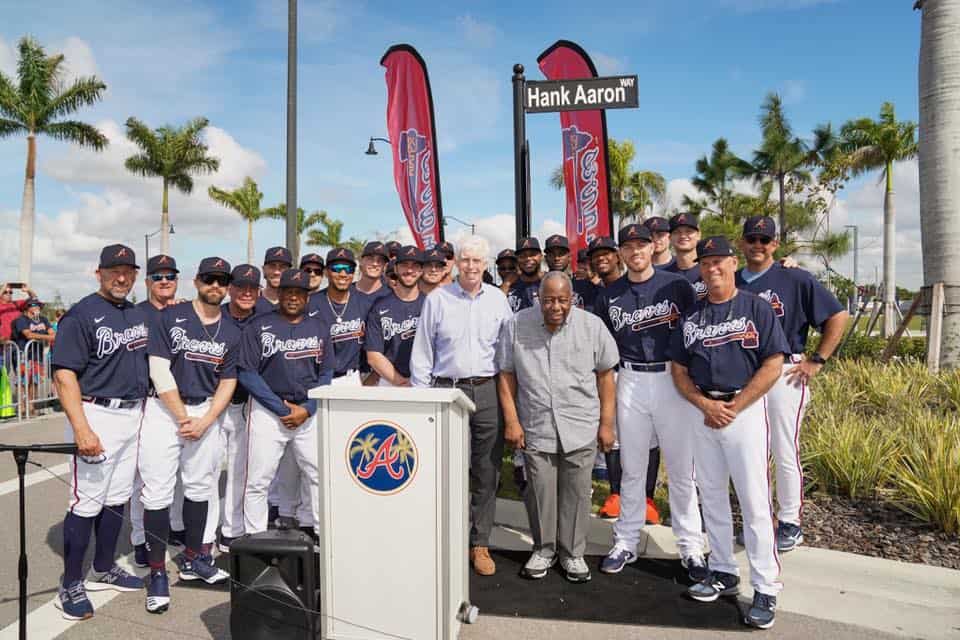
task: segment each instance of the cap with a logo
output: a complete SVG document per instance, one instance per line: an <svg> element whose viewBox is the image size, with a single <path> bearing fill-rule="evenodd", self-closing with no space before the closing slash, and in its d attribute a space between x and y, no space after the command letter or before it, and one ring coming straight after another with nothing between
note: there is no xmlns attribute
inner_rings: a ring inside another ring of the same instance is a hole
<svg viewBox="0 0 960 640"><path fill-rule="evenodd" d="M356 263L353 252L349 248L341 247L337 247L330 250L327 255L326 260L327 268L334 262L347 262L355 265Z"/></svg>
<svg viewBox="0 0 960 640"><path fill-rule="evenodd" d="M446 256L451 259L455 257L455 250L453 244L447 241L442 242L438 243L433 247L442 253Z"/></svg>
<svg viewBox="0 0 960 640"><path fill-rule="evenodd" d="M139 269L139 265L137 265L134 251L130 248L121 244L109 245L103 248L100 255L99 268L107 268L119 266L130 266Z"/></svg>
<svg viewBox="0 0 960 640"><path fill-rule="evenodd" d="M599 237L593 239L590 243L587 250L587 255L592 256L596 251L603 250L609 250L616 251L618 247L612 237Z"/></svg>
<svg viewBox="0 0 960 640"><path fill-rule="evenodd" d="M361 257L364 257L378 255L383 257L389 260L389 254L384 244L379 241L370 241L364 246Z"/></svg>
<svg viewBox="0 0 960 640"><path fill-rule="evenodd" d="M387 242L385 246L388 253L391 258L396 256L400 250L402 246L399 241L394 240Z"/></svg>
<svg viewBox="0 0 960 640"><path fill-rule="evenodd" d="M231 274L231 284L238 286L259 286L261 281L261 274L259 269L255 266L248 264L242 264L235 266Z"/></svg>
<svg viewBox="0 0 960 640"><path fill-rule="evenodd" d="M159 254L153 256L148 259L147 268L147 274L150 275L158 272L162 270L169 270L179 274L175 260L173 257L163 254Z"/></svg>
<svg viewBox="0 0 960 640"><path fill-rule="evenodd" d="M217 273L229 275L231 272L231 265L224 259L217 257L208 257L201 260L197 273L198 276Z"/></svg>
<svg viewBox="0 0 960 640"><path fill-rule="evenodd" d="M503 260L511 260L516 261L516 255L513 250L508 248L503 250L499 252L496 259L496 263L499 264Z"/></svg>
<svg viewBox="0 0 960 640"><path fill-rule="evenodd" d="M34 298L31 298L26 301L25 305L27 308L32 307L44 307L43 303L38 299Z"/></svg>
<svg viewBox="0 0 960 640"><path fill-rule="evenodd" d="M517 243L516 253L520 253L522 251L533 250L539 252L541 251L541 247L539 241L536 237L527 237L522 239Z"/></svg>
<svg viewBox="0 0 960 640"><path fill-rule="evenodd" d="M445 254L437 249L435 248L425 252L423 256L423 264L432 263L438 263L445 264Z"/></svg>
<svg viewBox="0 0 960 640"><path fill-rule="evenodd" d="M400 248L394 262L399 263L409 261L415 262L421 264L423 263L423 254L417 246L413 245L407 245Z"/></svg>
<svg viewBox="0 0 960 640"><path fill-rule="evenodd" d="M292 267L293 262L291 253L287 248L280 246L268 248L264 256L264 264L272 262L280 262Z"/></svg>
<svg viewBox="0 0 960 640"><path fill-rule="evenodd" d="M555 234L548 237L545 242L545 246L546 250L557 248L565 249L569 252L569 242L567 237L559 234Z"/></svg>
<svg viewBox="0 0 960 640"><path fill-rule="evenodd" d="M588 259L588 250L585 248L580 248L577 253L577 261L582 262Z"/></svg>
<svg viewBox="0 0 960 640"><path fill-rule="evenodd" d="M725 236L712 236L697 243L697 260L707 257L716 256L735 256L735 252L733 247Z"/></svg>
<svg viewBox="0 0 960 640"><path fill-rule="evenodd" d="M657 216L653 216L643 221L643 226L650 230L651 233L662 232L670 232L670 226L669 221L665 218Z"/></svg>
<svg viewBox="0 0 960 640"><path fill-rule="evenodd" d="M632 223L620 229L618 233L618 242L620 246L629 241L638 240L648 242L651 240L651 233L649 229L642 224Z"/></svg>
<svg viewBox="0 0 960 640"><path fill-rule="evenodd" d="M299 269L286 269L281 275L279 288L296 288L309 290L309 274Z"/></svg>
<svg viewBox="0 0 960 640"><path fill-rule="evenodd" d="M776 225L773 219L767 216L752 216L747 219L743 226L743 237L756 236L761 236L771 239L776 238Z"/></svg>
<svg viewBox="0 0 960 640"><path fill-rule="evenodd" d="M682 226L686 226L694 229L699 230L698 220L696 215L688 212L682 212L671 217L669 221L669 229L671 232Z"/></svg>
<svg viewBox="0 0 960 640"><path fill-rule="evenodd" d="M303 256L300 261L300 268L303 269L305 265L310 264L316 264L322 269L325 264L323 258L319 254L313 253L308 253Z"/></svg>

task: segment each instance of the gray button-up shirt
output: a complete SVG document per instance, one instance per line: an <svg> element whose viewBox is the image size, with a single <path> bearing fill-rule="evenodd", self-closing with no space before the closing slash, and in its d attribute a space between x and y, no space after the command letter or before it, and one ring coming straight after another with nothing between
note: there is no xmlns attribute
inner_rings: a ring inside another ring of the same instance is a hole
<svg viewBox="0 0 960 640"><path fill-rule="evenodd" d="M612 369L619 361L617 346L605 325L597 316L577 308L572 308L564 325L553 334L545 327L540 306L535 306L519 312L504 325L497 348L497 362L500 370L514 373L517 380L517 409L527 448L547 453L571 452L586 446L596 439L599 422L600 405L595 373Z"/></svg>

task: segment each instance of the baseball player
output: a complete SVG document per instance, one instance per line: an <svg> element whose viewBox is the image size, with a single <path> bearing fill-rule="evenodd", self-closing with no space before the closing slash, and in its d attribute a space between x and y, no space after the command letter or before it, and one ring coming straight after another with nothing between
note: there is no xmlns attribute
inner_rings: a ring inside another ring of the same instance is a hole
<svg viewBox="0 0 960 640"><path fill-rule="evenodd" d="M334 355L330 346L331 326L317 314L311 315L307 312L307 275L299 270L289 269L282 274L280 284L280 303L276 311L256 317L244 330L240 380L251 396L248 424L247 479L245 485L243 509L245 533L250 534L266 531L268 522L267 493L285 448L291 447L298 467L309 480L310 498L306 507L311 517L300 519L301 525L312 527L319 519L319 483L316 402L307 398L308 389L330 383L333 373ZM328 277L331 262L328 256Z"/></svg>
<svg viewBox="0 0 960 640"><path fill-rule="evenodd" d="M564 235L554 234L547 238L545 242L544 259L549 271L559 271L568 272L571 262L571 256L568 239Z"/></svg>
<svg viewBox="0 0 960 640"><path fill-rule="evenodd" d="M665 268L672 264L674 260L670 250L671 238L669 222L667 219L657 216L652 216L643 221L643 225L650 230L653 247L653 256L652 261L654 268L661 269Z"/></svg>
<svg viewBox="0 0 960 640"><path fill-rule="evenodd" d="M540 274L542 255L539 240L534 237L528 237L520 240L515 254L517 259L519 270L519 279L507 290L507 300L514 313L526 308L532 307L537 301L539 293Z"/></svg>
<svg viewBox="0 0 960 640"><path fill-rule="evenodd" d="M135 283L138 267L133 250L117 243L103 248L97 269L98 291L80 300L61 319L58 326L59 338L54 345L51 359L56 389L68 421L65 438L77 444L78 453L72 460L72 477L68 509L64 521L64 572L55 604L69 621L91 618L94 611L85 590L137 591L143 588L143 581L120 568L114 562L117 541L122 527L124 507L131 495L136 464L137 436L141 420L143 404L148 388L147 348L148 332L145 315L125 298ZM81 572L85 554L94 529L96 533L96 550L91 570L85 582Z"/></svg>
<svg viewBox="0 0 960 640"><path fill-rule="evenodd" d="M282 273L293 266L291 251L283 246L275 246L266 250L264 257L263 274L266 285L257 301L256 314L271 312L279 300L279 281Z"/></svg>
<svg viewBox="0 0 960 640"><path fill-rule="evenodd" d="M388 242L387 242L385 246L388 254L388 256L391 261L395 260L399 252L402 247L402 245L399 241L393 240Z"/></svg>
<svg viewBox="0 0 960 640"><path fill-rule="evenodd" d="M201 260L194 283L198 294L195 300L174 305L165 309L150 336L149 347L150 375L156 395L147 399L140 435L138 465L143 482L144 526L149 535L148 556L150 568L146 604L148 613L161 613L169 609L170 595L165 565L169 515L178 470L181 476L184 494L183 511L186 544L179 570L180 580L201 580L209 585L224 582L229 576L213 564L213 559L203 548L209 498L212 492L218 492L219 467L222 457L220 422L235 390L241 333L231 319L225 318L220 306L226 295L231 271L229 263L217 256Z"/></svg>
<svg viewBox="0 0 960 640"><path fill-rule="evenodd" d="M364 247L359 263L361 277L354 286L355 291L371 298L371 305L377 300L391 293L391 289L387 286L384 275L385 269L389 261L389 255L384 243L377 241L370 241Z"/></svg>
<svg viewBox="0 0 960 640"><path fill-rule="evenodd" d="M779 378L785 357L791 350L771 306L757 295L735 288L735 272L739 263L733 248L724 236L713 236L699 243L697 253L708 294L683 316L679 329L673 332L667 355L677 389L703 416L696 422L693 436L696 479L700 492L704 520L711 551L711 575L686 591L692 599L706 603L739 592L738 566L733 553L733 535L729 491L731 477L743 516L746 551L754 593L753 602L744 619L751 627L770 628L774 623L777 596L782 587L778 579L780 569L771 514L768 457L769 429L767 425L764 396Z"/></svg>
<svg viewBox="0 0 960 640"><path fill-rule="evenodd" d="M433 247L445 256L445 272L444 277L441 283L443 285L452 284L454 279L453 269L455 264L455 249L453 244L447 241L441 241Z"/></svg>
<svg viewBox="0 0 960 640"><path fill-rule="evenodd" d="M423 253L423 260L422 273L418 283L421 292L425 295L427 295L440 286L444 277L445 269L445 255L435 249L432 249Z"/></svg>
<svg viewBox="0 0 960 640"><path fill-rule="evenodd" d="M316 253L308 253L301 258L299 268L307 273L310 279L309 284L309 295L312 296L319 293L323 280L325 263L322 257Z"/></svg>
<svg viewBox="0 0 960 640"><path fill-rule="evenodd" d="M365 347L369 363L379 375L379 386L410 386L410 357L422 307L425 297L417 287L422 269L422 252L415 246L402 246L395 261L398 280L392 295L381 298L373 306L368 315Z"/></svg>
<svg viewBox="0 0 960 640"><path fill-rule="evenodd" d="M701 277L700 269L696 262L697 258L697 244L700 240L700 234L697 216L687 212L682 212L671 217L669 221L670 239L674 255L673 262L663 267L667 271L682 275L693 285L699 299L703 299L706 295L707 288Z"/></svg>
<svg viewBox="0 0 960 640"><path fill-rule="evenodd" d="M774 219L764 216L754 216L745 220L740 247L746 259L746 266L737 273L737 288L757 294L769 302L785 333L791 352L785 363L783 374L769 391L766 398L771 434L770 444L776 471L776 492L778 507L777 547L780 552L790 551L803 541L801 522L803 495L803 479L799 453L800 428L809 396L808 383L833 353L843 336L849 316L838 300L808 272L799 268L786 268L774 260L774 254L779 246ZM811 325L824 335L816 352L808 358L804 356L807 338Z"/></svg>
<svg viewBox="0 0 960 640"><path fill-rule="evenodd" d="M519 277L519 272L515 252L511 249L507 248L499 252L495 262L497 271L500 278L500 289L506 294Z"/></svg>
<svg viewBox="0 0 960 640"><path fill-rule="evenodd" d="M650 230L641 224L630 224L619 231L620 256L627 269L625 276L604 288L597 298L594 309L616 340L620 355L620 367L617 379L617 418L622 474L619 518L614 524L614 545L601 564L601 572L618 574L625 565L637 561L636 549L646 514L646 480L651 438L655 432L662 447L670 480L669 494L672 526L683 566L694 581L701 581L709 575L703 552L701 525L693 476L692 412L674 387L669 373L667 352L671 330L675 328L682 314L691 308L697 298L690 284L681 276L654 269L651 262L653 247Z"/></svg>

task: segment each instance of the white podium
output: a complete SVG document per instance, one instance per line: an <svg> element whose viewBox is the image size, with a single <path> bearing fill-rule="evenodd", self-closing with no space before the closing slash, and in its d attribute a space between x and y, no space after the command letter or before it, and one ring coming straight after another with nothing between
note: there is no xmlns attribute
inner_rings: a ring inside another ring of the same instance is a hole
<svg viewBox="0 0 960 640"><path fill-rule="evenodd" d="M318 419L320 486L320 560L322 639L355 640L408 638L418 640L454 640L462 623L475 621L477 609L469 604L468 559L469 510L468 480L469 458L469 414L476 409L471 401L457 389L323 386L309 393L320 402Z"/></svg>

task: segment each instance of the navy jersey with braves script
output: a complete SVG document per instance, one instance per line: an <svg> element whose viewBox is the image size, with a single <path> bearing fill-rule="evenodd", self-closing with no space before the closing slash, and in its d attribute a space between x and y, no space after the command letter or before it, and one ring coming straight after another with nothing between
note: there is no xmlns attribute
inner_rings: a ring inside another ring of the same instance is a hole
<svg viewBox="0 0 960 640"><path fill-rule="evenodd" d="M540 279L533 282L528 282L518 279L509 289L507 293L507 300L513 312L515 313L523 309L531 307L538 302L539 294Z"/></svg>
<svg viewBox="0 0 960 640"><path fill-rule="evenodd" d="M299 323L290 322L276 312L257 317L244 328L242 352L240 363L241 368L258 373L274 393L282 399L297 404L306 403L308 390L319 385L321 376L325 371L329 376L333 371L334 360L329 341L330 325L316 316L304 315Z"/></svg>
<svg viewBox="0 0 960 640"><path fill-rule="evenodd" d="M382 283L379 289L369 293L362 292L354 287L354 289L357 293L368 298L371 307L380 300L389 296L392 295L393 291L382 278Z"/></svg>
<svg viewBox="0 0 960 640"><path fill-rule="evenodd" d="M766 272L748 283L742 278L743 270L737 272L737 287L756 294L769 302L781 324L793 354L800 354L804 352L810 327L821 328L828 318L843 310L843 306L828 290L807 271L797 268L788 269L775 262Z"/></svg>
<svg viewBox="0 0 960 640"><path fill-rule="evenodd" d="M657 270L666 270L670 271L674 268L676 263L675 258L671 257L670 261L662 264L654 264L654 268Z"/></svg>
<svg viewBox="0 0 960 640"><path fill-rule="evenodd" d="M425 296L421 294L413 301L404 301L394 295L381 298L372 308L368 316L366 331L366 351L382 353L403 377L410 378L410 359L414 340Z"/></svg>
<svg viewBox="0 0 960 640"><path fill-rule="evenodd" d="M151 328L148 351L149 355L170 360L170 369L182 398L199 399L213 396L221 379L236 378L241 334L234 322L223 314L217 322L204 325L190 301L166 307L161 314L159 322Z"/></svg>
<svg viewBox="0 0 960 640"><path fill-rule="evenodd" d="M578 280L573 280L573 293L572 304L577 307L585 310L589 312L593 312L596 298L601 288L589 280Z"/></svg>
<svg viewBox="0 0 960 640"><path fill-rule="evenodd" d="M688 281L679 275L662 271L654 271L652 276L643 282L632 282L625 275L601 290L595 302L594 311L603 321L617 342L621 360L636 363L654 363L668 360L667 351L671 333L679 324L680 319L696 302L694 290Z"/></svg>
<svg viewBox="0 0 960 640"><path fill-rule="evenodd" d="M351 370L359 370L361 365L361 355L364 344L366 331L366 320L371 306L371 297L363 294L351 286L347 303L334 303L326 294L326 289L310 299L307 316L321 319L330 329L329 337L332 343L336 364L334 370L335 378L344 375Z"/></svg>
<svg viewBox="0 0 960 640"><path fill-rule="evenodd" d="M254 310L255 316L272 312L276 310L276 305L265 298L261 296L257 298Z"/></svg>
<svg viewBox="0 0 960 640"><path fill-rule="evenodd" d="M719 391L736 391L744 388L766 359L775 354L790 354L790 347L769 303L749 292L739 291L732 299L716 305L707 299L698 301L689 313L684 316L678 329L672 333L668 355L670 359L687 367L692 381L701 389Z"/></svg>
<svg viewBox="0 0 960 640"><path fill-rule="evenodd" d="M147 394L149 377L147 359L148 330L146 315L127 300L115 304L95 292L80 300L60 319L58 337L52 350L52 365L54 369L67 369L76 372L82 394L102 398L131 400L144 398Z"/></svg>
<svg viewBox="0 0 960 640"><path fill-rule="evenodd" d="M155 323L159 321L163 309L155 306L148 300L137 303L136 307L144 312L148 323L148 329L152 327Z"/></svg>
<svg viewBox="0 0 960 640"><path fill-rule="evenodd" d="M693 286L696 292L698 299L704 299L707 294L707 289L706 284L702 281L701 272L699 264L694 264L694 266L688 269L682 269L678 267L675 259L665 266L660 270L681 275L689 281Z"/></svg>
<svg viewBox="0 0 960 640"><path fill-rule="evenodd" d="M25 315L21 315L12 322L11 331L13 340L22 351L29 340L22 332L29 331L38 334L47 335L51 332L52 327L48 321L41 315L36 321ZM42 344L35 348L31 348L28 357L35 360L39 358L42 353L43 345Z"/></svg>
<svg viewBox="0 0 960 640"><path fill-rule="evenodd" d="M221 306L221 313L223 318L232 321L242 335L245 328L252 320L258 316L255 307L251 314L243 318L236 318L230 314L229 303L223 303ZM249 394L245 388L238 382L231 401L233 403L242 403L247 401Z"/></svg>

